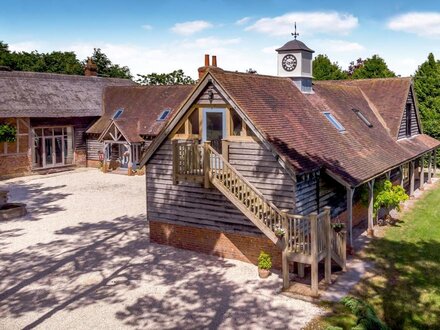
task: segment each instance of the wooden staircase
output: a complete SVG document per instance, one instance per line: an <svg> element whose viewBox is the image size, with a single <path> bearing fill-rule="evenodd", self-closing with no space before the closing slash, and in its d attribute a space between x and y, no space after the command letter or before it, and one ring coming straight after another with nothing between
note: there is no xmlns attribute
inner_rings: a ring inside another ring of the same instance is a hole
<svg viewBox="0 0 440 330"><path fill-rule="evenodd" d="M290 214L279 209L270 201L251 183L242 175L219 153L207 143L201 145L192 141L178 142L173 140L173 179L175 183L184 180L203 183L206 188L214 186L275 244L282 250L283 287L288 288L290 284L289 275L289 262L296 262L300 264L310 264L312 268L312 293L318 296L318 262L325 260L325 279L328 284L331 280L331 263L332 259L345 270L346 254L346 248L345 233L337 233L331 228L330 219L330 208L326 207L321 214L313 213L306 216ZM274 233L282 230L284 234L278 236Z"/></svg>

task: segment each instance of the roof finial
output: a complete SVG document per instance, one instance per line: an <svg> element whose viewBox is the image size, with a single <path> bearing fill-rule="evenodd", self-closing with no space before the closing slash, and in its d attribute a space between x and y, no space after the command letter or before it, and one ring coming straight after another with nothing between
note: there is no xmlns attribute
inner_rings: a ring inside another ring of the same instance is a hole
<svg viewBox="0 0 440 330"><path fill-rule="evenodd" d="M291 33L295 40L297 39L297 36L299 36L299 33L297 33L296 21L294 24L294 29L295 29L294 33Z"/></svg>

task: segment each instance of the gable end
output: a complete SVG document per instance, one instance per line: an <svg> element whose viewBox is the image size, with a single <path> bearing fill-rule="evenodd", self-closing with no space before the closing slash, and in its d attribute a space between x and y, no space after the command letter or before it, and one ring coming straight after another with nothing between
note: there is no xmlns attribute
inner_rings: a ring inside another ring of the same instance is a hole
<svg viewBox="0 0 440 330"><path fill-rule="evenodd" d="M418 114L416 110L416 106L412 88L409 89L409 90L407 99L403 110L403 114L399 129L398 135L398 139L408 138L422 133L420 128ZM409 119L410 123L407 122ZM406 130L409 129L409 132Z"/></svg>

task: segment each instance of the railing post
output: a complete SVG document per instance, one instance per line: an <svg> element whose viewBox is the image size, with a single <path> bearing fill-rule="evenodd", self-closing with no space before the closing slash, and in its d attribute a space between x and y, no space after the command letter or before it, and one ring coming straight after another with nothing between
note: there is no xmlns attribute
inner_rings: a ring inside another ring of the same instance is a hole
<svg viewBox="0 0 440 330"><path fill-rule="evenodd" d="M318 296L318 243L317 220L317 214L318 213L314 212L309 215L311 226L311 292L313 296Z"/></svg>
<svg viewBox="0 0 440 330"><path fill-rule="evenodd" d="M283 211L281 211L282 221L282 227L284 230L284 234L283 238L284 244L282 254L282 267L283 283L283 287L284 289L288 289L290 285L289 271L288 252L289 244L288 244L290 239L289 234L288 221L287 212Z"/></svg>
<svg viewBox="0 0 440 330"><path fill-rule="evenodd" d="M209 147L210 143L211 142L208 141L204 142L203 151L203 163L204 183L204 188L210 188L210 180L209 176L210 168L210 162Z"/></svg>
<svg viewBox="0 0 440 330"><path fill-rule="evenodd" d="M342 231L341 233L341 237L342 251L341 249L342 257L341 255L343 263L342 269L345 273L346 269L347 252L346 248L347 240L347 232Z"/></svg>
<svg viewBox="0 0 440 330"><path fill-rule="evenodd" d="M172 140L173 159L173 176L172 181L173 179L173 185L175 185L179 182L177 180L178 170L178 164L179 160L178 149L178 140Z"/></svg>
<svg viewBox="0 0 440 330"><path fill-rule="evenodd" d="M330 207L326 206L325 208L324 206L325 222L325 230L326 236L325 234L326 242L326 247L325 268L325 280L327 284L331 284L331 265L332 243L332 233L331 222Z"/></svg>

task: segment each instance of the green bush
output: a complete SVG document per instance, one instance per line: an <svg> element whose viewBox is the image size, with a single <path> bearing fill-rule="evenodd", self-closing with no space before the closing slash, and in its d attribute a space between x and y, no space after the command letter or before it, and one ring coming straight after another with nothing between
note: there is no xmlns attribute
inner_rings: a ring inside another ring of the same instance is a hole
<svg viewBox="0 0 440 330"><path fill-rule="evenodd" d="M357 318L357 323L356 327L352 328L358 330L387 330L388 328L378 317L373 307L369 304L355 297L347 296L342 299L341 303L350 309L350 310Z"/></svg>
<svg viewBox="0 0 440 330"><path fill-rule="evenodd" d="M400 211L400 203L406 201L409 197L406 193L404 189L399 185L393 185L391 181L387 180L378 181L374 184L374 188L373 205L374 214L377 215L377 211L383 207L389 211L393 209ZM368 187L364 187L361 197L361 201L364 206L368 207L368 196L369 194Z"/></svg>
<svg viewBox="0 0 440 330"><path fill-rule="evenodd" d="M272 266L271 255L263 251L261 251L259 256L258 259L258 268L267 270L271 269Z"/></svg>
<svg viewBox="0 0 440 330"><path fill-rule="evenodd" d="M0 124L0 142L15 142L16 140L16 128L13 126L9 124Z"/></svg>

